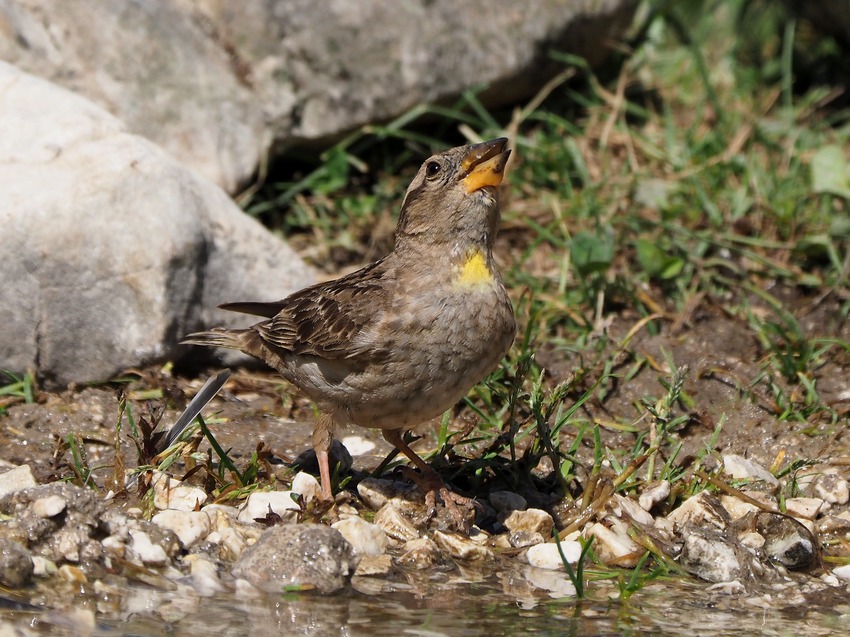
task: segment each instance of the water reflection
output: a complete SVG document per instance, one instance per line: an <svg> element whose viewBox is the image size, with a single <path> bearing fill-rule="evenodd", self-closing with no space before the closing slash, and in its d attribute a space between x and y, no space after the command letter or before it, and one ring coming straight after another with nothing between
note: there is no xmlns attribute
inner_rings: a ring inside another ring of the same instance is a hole
<svg viewBox="0 0 850 637"><path fill-rule="evenodd" d="M412 574L399 581L357 578L349 592L331 597L304 593L275 596L249 594L238 588L229 593L200 597L181 584L166 592L141 585L123 589L100 587L86 602L96 601L98 623L94 622L93 604L77 603L73 609L44 611L24 605L0 606L0 634L14 626L21 635L174 636L224 635L338 637L408 635L423 637L514 634L533 635L729 635L829 635L841 631L850 622L850 600L845 589L835 589L835 593L783 609L779 596L772 597L774 605L764 609L764 597L758 599L725 595L697 582L664 581L651 583L625 602L619 601L616 588L610 580L590 583L591 599L576 603L570 582L557 573L518 568L492 571Z"/></svg>

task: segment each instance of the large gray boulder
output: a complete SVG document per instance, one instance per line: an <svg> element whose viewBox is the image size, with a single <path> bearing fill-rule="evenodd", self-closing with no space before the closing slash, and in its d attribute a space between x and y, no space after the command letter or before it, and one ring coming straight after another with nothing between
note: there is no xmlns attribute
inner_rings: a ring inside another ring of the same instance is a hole
<svg viewBox="0 0 850 637"><path fill-rule="evenodd" d="M128 367L164 359L171 354L179 338L196 327L232 322L234 315L213 309L220 302L242 299L277 299L313 281L313 274L286 245L251 218L245 215L220 188L200 177L150 141L129 133L120 121L82 97L0 61L0 262L0 369L36 370L50 385L103 380Z"/></svg>
<svg viewBox="0 0 850 637"><path fill-rule="evenodd" d="M206 177L233 193L248 180L268 153L297 144L322 145L357 126L398 116L417 104L446 101L473 87L490 86L479 98L487 107L528 97L559 69L548 56L552 49L585 57L592 66L603 60L631 20L637 0L363 0L354 2L302 0L146 0L142 2L65 0L0 0L0 58L90 98L125 122L131 131L148 137Z"/></svg>

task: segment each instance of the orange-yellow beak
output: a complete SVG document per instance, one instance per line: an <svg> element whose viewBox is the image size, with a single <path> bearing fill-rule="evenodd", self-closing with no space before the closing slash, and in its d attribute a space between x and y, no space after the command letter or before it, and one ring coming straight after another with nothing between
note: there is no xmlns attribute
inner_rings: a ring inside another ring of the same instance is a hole
<svg viewBox="0 0 850 637"><path fill-rule="evenodd" d="M511 152L505 149L507 138L499 138L489 141L469 146L465 155L461 162L461 169L465 175L462 180L468 195L484 187L491 186L496 187L500 185L504 177L505 167Z"/></svg>

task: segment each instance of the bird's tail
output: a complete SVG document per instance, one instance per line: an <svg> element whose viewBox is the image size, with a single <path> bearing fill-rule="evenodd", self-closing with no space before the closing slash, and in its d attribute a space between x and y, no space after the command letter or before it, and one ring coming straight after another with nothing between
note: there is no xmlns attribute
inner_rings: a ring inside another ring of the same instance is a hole
<svg viewBox="0 0 850 637"><path fill-rule="evenodd" d="M181 344L190 345L196 345L212 347L220 347L238 350L244 350L245 346L245 334L250 330L227 330L220 328L208 331L195 333L187 335L181 342Z"/></svg>

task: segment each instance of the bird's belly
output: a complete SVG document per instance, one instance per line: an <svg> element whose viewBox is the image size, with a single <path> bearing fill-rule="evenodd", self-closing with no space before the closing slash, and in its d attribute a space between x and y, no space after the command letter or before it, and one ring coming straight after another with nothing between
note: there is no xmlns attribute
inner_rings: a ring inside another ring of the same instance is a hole
<svg viewBox="0 0 850 637"><path fill-rule="evenodd" d="M400 329L387 344L387 359L346 380L353 391L346 404L349 420L360 426L383 429L408 428L440 415L459 401L476 384L496 367L509 349L515 334L513 315L509 307L497 313L471 313L460 320L452 319L452 315L433 315L430 323L423 321L422 330L413 330L413 335Z"/></svg>
<svg viewBox="0 0 850 637"><path fill-rule="evenodd" d="M440 295L395 312L392 319L383 322L373 333L361 335L362 342L353 344L359 355L348 358L327 360L316 357L291 358L284 374L319 404L320 408L332 411L338 423L347 422L368 428L391 429L409 428L439 415L457 403L471 388L496 367L511 346L516 330L514 316L503 287L469 294L459 302L457 295Z"/></svg>

